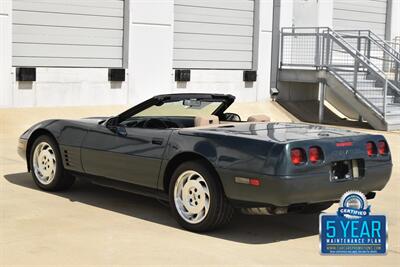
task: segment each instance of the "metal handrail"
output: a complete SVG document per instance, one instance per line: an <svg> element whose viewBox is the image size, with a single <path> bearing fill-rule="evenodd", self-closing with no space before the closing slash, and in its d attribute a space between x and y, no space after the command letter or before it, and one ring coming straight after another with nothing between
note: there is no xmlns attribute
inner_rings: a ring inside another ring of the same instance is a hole
<svg viewBox="0 0 400 267"><path fill-rule="evenodd" d="M360 97L361 97L363 101L367 103L373 109L375 113L384 118L385 116L384 112L381 112L378 107L377 107L363 95L361 94L356 90L352 89L352 85L343 78L342 78L340 74L338 73L333 69L328 67L329 70L344 84Z"/></svg>
<svg viewBox="0 0 400 267"><path fill-rule="evenodd" d="M341 33L346 32L352 32L350 33L356 32L359 34L355 35L351 34L341 35L345 38L351 37L358 38L365 38L372 42L379 47L383 51L384 55L386 55L390 57L390 59L384 57L384 58L369 56L371 58L377 59L382 61L383 62L387 62L387 61L391 62L394 61L394 64L397 64L397 66L400 66L400 53L395 50L390 43L390 42L384 40L380 37L371 31L369 30L339 30L335 32L337 32ZM362 31L368 33L365 35L361 35ZM398 68L396 71L399 72Z"/></svg>
<svg viewBox="0 0 400 267"><path fill-rule="evenodd" d="M360 56L363 56L358 50L353 47L347 42L339 35L336 33L337 36L335 36L329 33L335 33L333 30L329 29L328 31L328 35L334 40L345 50L356 59L356 58L365 66L376 75L380 76L380 78L384 80L386 85L387 85L387 80L385 73L378 68L378 71L372 68L370 68L368 61L369 60L367 57L367 62L363 60ZM363 99L364 102L368 103L369 107L370 105L376 113L384 118L386 117L385 112L386 108L384 103L383 109L385 109L381 112L377 106L370 101L355 88L351 88L353 87L335 71L327 63L326 67L330 70L337 76L339 76L341 81L343 82ZM384 98L386 98L386 96L387 86L384 87L385 94L384 92ZM351 49L347 47L342 45L342 43L347 44ZM373 67L374 65L376 69L377 67L371 62L370 62ZM356 52L351 51L353 48ZM357 86L352 85L355 87ZM337 38L338 35L339 38ZM383 101L386 102L386 100Z"/></svg>
<svg viewBox="0 0 400 267"><path fill-rule="evenodd" d="M384 47L382 47L398 61L396 62L400 62L400 53L391 46L388 42L384 40L380 37L374 33L372 31L368 30L370 37L371 35L376 39L374 40L378 43L380 42L384 44ZM391 48L389 49L393 51L387 51L386 47Z"/></svg>
<svg viewBox="0 0 400 267"><path fill-rule="evenodd" d="M335 32L358 32L358 36L361 36L362 31L367 33L367 36L364 37L366 37L373 41L374 43L378 45L389 54L398 62L400 62L400 53L390 45L391 42L383 40L382 38L370 30L338 30Z"/></svg>
<svg viewBox="0 0 400 267"><path fill-rule="evenodd" d="M330 35L341 41L339 43L346 44L347 47L341 47L344 49L354 57L358 57L367 67L373 66L374 68L369 69L373 71L386 81L388 81L388 85L392 85L393 89L400 93L400 89L399 89L392 83L387 79L386 73L373 63L369 58L364 55L350 44L339 34L335 31L328 27L282 27L282 33L286 35L308 35L312 36L316 34L321 34L320 30L322 29L328 33L333 33L337 36ZM295 33L295 30L314 30L316 33ZM284 30L288 30L288 29L292 31L292 33L284 33ZM355 51L351 51L352 48ZM322 67L321 65L316 67Z"/></svg>
<svg viewBox="0 0 400 267"><path fill-rule="evenodd" d="M387 85L389 85L396 91L400 94L400 89L395 86L387 77L386 73L374 64L368 57L364 55L350 44L342 37L336 32L331 29L329 29L329 31L336 34L343 43L347 44L350 48L355 50L356 51L355 55L353 52L353 55L359 57L359 60L362 60L361 57L366 60L363 63L368 67L372 66L377 69L375 70L372 68L369 69L372 70L377 74L381 74L381 78L385 80L386 83L387 81Z"/></svg>
<svg viewBox="0 0 400 267"><path fill-rule="evenodd" d="M376 69L371 68L372 70L376 72L376 74L380 74L382 77L382 78L386 80L387 78L386 73L383 71L372 62L369 58L364 55L350 44L339 34L331 29L330 30L329 28L328 33L331 33L335 34L335 38L341 41L341 43L346 44L348 47L348 49L344 48L344 49L355 57L358 57L360 61L361 60L366 61L362 63L364 63L369 66L372 66ZM352 48L355 51L351 51Z"/></svg>
<svg viewBox="0 0 400 267"><path fill-rule="evenodd" d="M394 80L396 84L400 84L400 54L386 41L371 31L369 30L340 30L336 32L338 32L345 38L356 38L359 43L361 38L368 41L368 47L366 52L368 56L368 58L381 61L383 65L383 69L389 72L394 74ZM375 45L383 53L382 57L376 56L371 55L371 44Z"/></svg>
<svg viewBox="0 0 400 267"><path fill-rule="evenodd" d="M330 70L335 76L339 76L340 80L355 93L378 114L384 118L386 117L387 103L387 92L389 87L395 91L400 95L400 89L391 82L384 71L373 63L368 57L364 55L356 48L349 43L338 33L328 27L284 27L282 30L281 55L281 66L283 66L283 44L284 36L316 36L316 49L314 65L307 63L303 65L319 68L325 68ZM328 54L332 51L324 51L325 47L324 43L330 41L331 41L338 45L355 60L353 86L336 72L334 68L336 65L330 66L329 61L332 57ZM383 82L383 106L381 110L361 93L357 89L357 81L358 69L360 66L365 69L370 73L373 73L377 81ZM320 48L320 36L322 39L323 44ZM298 66L302 64L288 64L294 66ZM369 36L375 43L379 42ZM298 32L302 30L308 32ZM323 49L322 53L318 50ZM380 44L379 46L384 49Z"/></svg>

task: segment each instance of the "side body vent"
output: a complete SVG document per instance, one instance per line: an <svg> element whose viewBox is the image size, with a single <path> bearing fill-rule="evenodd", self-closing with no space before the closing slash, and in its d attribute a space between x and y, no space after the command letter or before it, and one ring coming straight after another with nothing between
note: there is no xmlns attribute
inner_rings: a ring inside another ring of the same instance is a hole
<svg viewBox="0 0 400 267"><path fill-rule="evenodd" d="M81 161L81 154L80 148L73 147L67 146L61 146L61 153L63 160L63 164L65 169L77 171L81 172L83 171Z"/></svg>

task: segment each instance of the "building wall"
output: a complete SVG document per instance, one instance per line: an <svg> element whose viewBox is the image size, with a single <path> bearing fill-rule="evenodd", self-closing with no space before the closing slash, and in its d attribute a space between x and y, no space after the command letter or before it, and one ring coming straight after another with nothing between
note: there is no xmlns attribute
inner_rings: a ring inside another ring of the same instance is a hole
<svg viewBox="0 0 400 267"><path fill-rule="evenodd" d="M12 100L11 105L16 107L37 106L72 106L95 105L115 105L127 103L127 92L128 82L108 82L108 69L76 68L36 68L36 82L16 82L13 75L12 96Z"/></svg>
<svg viewBox="0 0 400 267"><path fill-rule="evenodd" d="M13 65L17 66L66 67L123 67L124 12L124 0L101 0L91 1L69 0L36 1L28 0L12 0L13 28Z"/></svg>
<svg viewBox="0 0 400 267"><path fill-rule="evenodd" d="M135 0L131 0L130 46L129 69L129 79L130 83L128 97L129 103L135 104L155 95L160 94L171 93L170 83L172 76L173 40L173 0L155 0L149 1Z"/></svg>
<svg viewBox="0 0 400 267"><path fill-rule="evenodd" d="M103 105L126 104L128 101L127 95L129 82L123 82L121 83L108 81L108 70L99 68L36 68L36 82L17 82L15 79L15 68L12 67L12 0L0 0L0 107L51 106L71 106L94 105Z"/></svg>
<svg viewBox="0 0 400 267"><path fill-rule="evenodd" d="M283 7L281 10L281 23L282 27L333 27L333 6L334 0L282 0Z"/></svg>
<svg viewBox="0 0 400 267"><path fill-rule="evenodd" d="M359 29L364 30L368 29L383 38L385 38L386 26L387 0L354 0L350 1L346 0L334 0L333 10L333 24L334 28L341 30L348 30Z"/></svg>
<svg viewBox="0 0 400 267"><path fill-rule="evenodd" d="M400 35L400 18L398 15L400 11L400 0L354 0L350 1L342 0L282 0L281 27L329 27L339 29L369 29L384 37L384 26L386 1L391 2L391 12L390 32L391 38Z"/></svg>
<svg viewBox="0 0 400 267"><path fill-rule="evenodd" d="M11 63L11 0L1 0L0 3L0 107L10 106L12 97L11 94L11 70L12 72Z"/></svg>
<svg viewBox="0 0 400 267"><path fill-rule="evenodd" d="M243 70L198 70L200 69L191 70L191 82L174 82L173 72L171 72L172 93L191 92L203 92L226 93L235 95L239 101L263 101L269 98L269 85L270 75L271 53L272 19L273 0L261 0L256 3L257 13L261 14L256 16L255 24L256 37L254 40L255 44L254 51L254 70L257 70L257 82L243 82Z"/></svg>
<svg viewBox="0 0 400 267"><path fill-rule="evenodd" d="M174 59L173 64L174 68L187 68L194 69L201 68L224 69L253 69L254 16L257 1L251 0L219 1L207 0L174 0Z"/></svg>
<svg viewBox="0 0 400 267"><path fill-rule="evenodd" d="M135 104L156 94L194 92L204 92L229 93L237 96L238 101L263 101L269 98L269 82L270 78L272 21L273 0L256 0L254 44L253 69L257 71L258 76L256 82L243 82L243 70L231 70L195 69L191 70L191 82L175 82L173 64L174 30L174 0L130 0L128 28L128 68L126 72L126 81L121 83L112 83L107 80L107 69L93 68L37 68L37 81L32 83L20 82L15 82L15 70L11 65L12 46L11 29L11 0L0 0L0 106L50 106ZM332 26L333 14L333 0L281 0L281 16L280 21L281 27L302 26ZM400 11L399 0L393 0L392 35L397 34L399 26L394 25L397 18L396 14Z"/></svg>
<svg viewBox="0 0 400 267"><path fill-rule="evenodd" d="M256 0L259 15L255 20L256 25L255 29L253 69L258 71L257 82L243 82L243 70L224 70L198 69L192 70L191 82L183 83L174 82L173 55L174 35L174 0L130 0L128 41L128 68L126 72L126 81L121 83L112 83L108 81L107 69L95 68L37 68L37 82L15 82L15 70L12 66L11 59L12 40L11 35L11 0L1 0L0 27L1 35L0 62L1 70L0 77L2 88L0 96L0 106L61 106L94 105L135 104L157 94L191 92L202 92L229 93L237 96L238 101L261 101L269 98L269 84L271 53L272 10L272 0Z"/></svg>
<svg viewBox="0 0 400 267"><path fill-rule="evenodd" d="M392 7L391 14L391 39L393 39L397 36L400 36L400 15L399 17L400 11L400 0L391 0L392 2L391 9Z"/></svg>

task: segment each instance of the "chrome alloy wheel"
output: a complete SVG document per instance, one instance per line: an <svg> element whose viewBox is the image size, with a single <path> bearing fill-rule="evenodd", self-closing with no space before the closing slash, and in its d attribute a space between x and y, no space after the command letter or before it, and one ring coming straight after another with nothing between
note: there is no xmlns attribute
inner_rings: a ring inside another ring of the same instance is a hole
<svg viewBox="0 0 400 267"><path fill-rule="evenodd" d="M197 172L192 170L189 170L184 172L180 175L176 181L174 188L174 199L176 208L180 216L187 222L193 224L199 223L205 219L209 210L210 204L210 194L208 186L204 178Z"/></svg>
<svg viewBox="0 0 400 267"><path fill-rule="evenodd" d="M52 147L46 142L40 142L35 148L33 155L33 170L38 180L41 184L46 185L50 184L53 180L55 176L56 170L56 159L54 151Z"/></svg>

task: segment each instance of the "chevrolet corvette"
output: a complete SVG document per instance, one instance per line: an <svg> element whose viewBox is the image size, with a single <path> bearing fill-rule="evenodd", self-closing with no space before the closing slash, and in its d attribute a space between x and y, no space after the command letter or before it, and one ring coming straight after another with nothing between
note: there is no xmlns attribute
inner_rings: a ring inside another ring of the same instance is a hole
<svg viewBox="0 0 400 267"><path fill-rule="evenodd" d="M311 124L270 122L267 115L254 115L243 121L238 114L226 112L235 99L233 95L209 94L170 94L155 96L116 116L88 118L76 120L55 119L39 122L23 133L19 140L18 153L27 161L27 168L39 188L46 191L64 190L70 188L76 178L85 179L100 185L145 195L169 202L172 214L183 228L198 232L211 230L228 224L235 210L250 214L278 215L288 213L319 213L339 201L342 194L349 190L359 190L369 198L374 198L377 191L382 190L390 178L392 167L390 149L384 136L361 133Z"/></svg>

